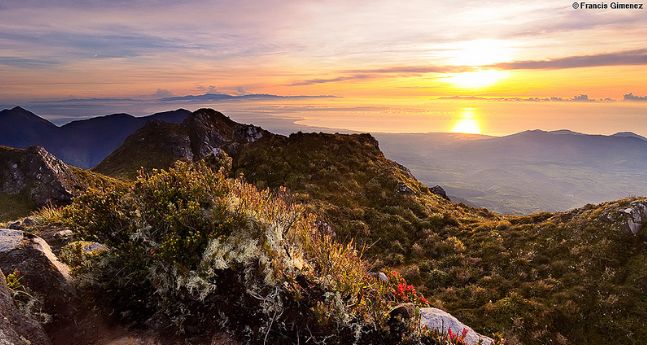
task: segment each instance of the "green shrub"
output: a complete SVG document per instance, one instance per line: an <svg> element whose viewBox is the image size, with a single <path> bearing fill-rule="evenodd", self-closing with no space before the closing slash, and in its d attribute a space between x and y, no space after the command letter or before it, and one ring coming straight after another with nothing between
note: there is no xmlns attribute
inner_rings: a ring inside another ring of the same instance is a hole
<svg viewBox="0 0 647 345"><path fill-rule="evenodd" d="M178 163L168 170L142 174L132 185L90 190L62 212L82 239L102 243L107 249L86 256L79 243L67 246L63 252L81 286L94 294L99 302L130 322L171 326L179 333L202 334L224 327L251 342L288 343L315 341L329 343L413 343L438 344L442 336L427 334L424 340L415 320L394 326L390 311L401 303L412 303L416 306L426 305L427 301L399 276L394 274L389 282L384 283L369 274L367 266L351 242L343 246L318 229L314 218L300 205L290 203L284 189L273 194L237 180L228 179L220 172L214 172L206 164Z"/></svg>

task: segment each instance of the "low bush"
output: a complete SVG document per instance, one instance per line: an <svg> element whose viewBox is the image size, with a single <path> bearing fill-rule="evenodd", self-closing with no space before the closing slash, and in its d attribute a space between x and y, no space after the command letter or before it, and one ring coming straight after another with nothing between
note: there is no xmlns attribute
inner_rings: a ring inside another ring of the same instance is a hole
<svg viewBox="0 0 647 345"><path fill-rule="evenodd" d="M83 240L101 243L107 249L85 256L78 245L67 249L67 260L81 286L92 293L100 304L111 309L123 319L141 325L171 327L179 333L197 335L225 329L252 343L307 343L345 344L410 343L443 344L455 341L445 336L421 331L416 318L394 322L392 311L403 304L415 307L427 305L427 301L397 273L391 273L386 283L368 272L368 266L352 243L342 244L335 242L299 204L294 204L283 190L273 193L258 190L240 180L228 179L220 172L215 172L205 164L178 163L167 171L144 173L131 185L90 190L62 212L67 224L73 227Z"/></svg>

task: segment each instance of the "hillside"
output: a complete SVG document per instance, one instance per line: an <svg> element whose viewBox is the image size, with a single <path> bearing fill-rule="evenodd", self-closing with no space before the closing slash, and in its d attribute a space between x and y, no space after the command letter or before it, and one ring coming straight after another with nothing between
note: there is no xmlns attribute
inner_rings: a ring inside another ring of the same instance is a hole
<svg viewBox="0 0 647 345"><path fill-rule="evenodd" d="M165 123L157 121L150 122L142 128L127 138L124 143L99 164L95 167L95 171L107 175L125 178L132 178L136 176L140 166L146 169L170 167L177 160L196 161L215 154L221 149L232 154L246 144L272 134L255 126L238 124L222 114L210 109L200 109L187 118L180 124Z"/></svg>
<svg viewBox="0 0 647 345"><path fill-rule="evenodd" d="M190 112L183 109L159 113L142 117L136 117L126 114L116 114L75 121L69 123L59 127L40 117L20 107L0 111L0 130L3 134L0 138L0 145L22 148L37 145L41 146L68 164L84 168L92 168L123 143L125 138L150 121L161 121L171 123L181 123Z"/></svg>
<svg viewBox="0 0 647 345"><path fill-rule="evenodd" d="M104 186L116 183L113 179L67 165L49 153L41 147L30 147L26 149L18 149L0 146L0 221L12 219L27 215L32 211L47 205L60 206L71 202L72 198L91 186Z"/></svg>
<svg viewBox="0 0 647 345"><path fill-rule="evenodd" d="M572 209L588 203L596 203L638 195L647 195L647 141L632 133L619 133L611 136L582 134L564 130L551 132L533 130L502 137L487 137L481 136L457 137L442 133L416 134L378 134L377 138L388 157L406 165L423 182L443 185L450 196L499 212L521 214L540 211L558 211Z"/></svg>
<svg viewBox="0 0 647 345"><path fill-rule="evenodd" d="M622 132L611 135L590 135L567 130L551 131L532 130L501 137L452 133L401 134L378 133L374 134L387 158L405 165L422 182L429 185L442 185L452 200L502 213L521 214L542 211L565 211L589 203L598 203L647 193L647 139L632 132ZM66 163L85 168L93 168L118 148L137 147L133 145L120 146L126 139L148 123L156 121L172 124L181 124L191 112L181 109L137 118L127 114L116 114L75 121L58 127L24 109L18 107L0 112L0 130L8 135L0 137L0 144L16 147L43 146ZM133 162L145 162L150 158L149 167L167 166L177 158L189 153L189 149L184 152L171 152L166 156L159 152L148 157L138 156L136 149L120 157L134 156ZM186 129L178 130L169 125L154 138L181 134L174 139L185 142L175 143L183 148L189 134ZM113 162L109 160L99 169L111 174L132 177L136 176L136 169L127 168L123 173L110 171L110 164L124 169L128 162ZM285 134L305 128L286 119L272 127ZM265 118L243 115L246 121L257 122ZM152 152L163 147L146 149ZM155 145L155 140L146 144Z"/></svg>
<svg viewBox="0 0 647 345"><path fill-rule="evenodd" d="M443 307L486 334L501 332L514 344L580 343L597 344L632 344L641 339L647 339L646 329L647 253L644 221L647 217L647 201L643 199L626 199L594 206L590 205L565 213L540 213L528 216L503 216L488 211L451 203L444 198L440 189L426 187L412 176L407 169L384 157L375 139L368 135L313 134L300 133L289 136L267 135L227 151L228 145L211 145L206 147L224 149L232 158L232 176L241 176L259 187L286 187L292 198L303 203L319 217L319 227L344 242L355 240L375 268L392 267L401 270L406 278L416 284L436 306ZM150 140L158 143L166 141L159 131L151 138L142 130L122 147L123 152L136 152L136 143ZM221 117L217 115L215 125L200 127L210 130L190 139L191 143L209 142L211 137L227 137L226 132L219 133ZM129 162L124 172L137 170L132 159L119 159L118 150L112 157L113 161ZM150 157L143 148L137 154ZM112 171L123 171L113 164Z"/></svg>

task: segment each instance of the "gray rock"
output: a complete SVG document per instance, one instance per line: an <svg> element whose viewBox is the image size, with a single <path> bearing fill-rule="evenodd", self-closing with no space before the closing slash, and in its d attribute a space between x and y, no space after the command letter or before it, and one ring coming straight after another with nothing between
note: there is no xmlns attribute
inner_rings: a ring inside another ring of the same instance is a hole
<svg viewBox="0 0 647 345"><path fill-rule="evenodd" d="M451 200L450 199L446 193L446 192L441 186L437 185L436 186L430 187L429 190L432 193L438 195L447 200Z"/></svg>
<svg viewBox="0 0 647 345"><path fill-rule="evenodd" d="M451 329L453 333L460 334L462 333L464 329L468 331L464 340L467 345L475 345L480 343L483 345L490 345L494 343L493 339L482 335L476 332L471 327L467 326L450 314L442 310L435 308L420 308L421 320L421 325L435 331L445 334Z"/></svg>
<svg viewBox="0 0 647 345"><path fill-rule="evenodd" d="M647 201L635 201L631 203L630 202L630 206L621 211L624 217L626 223L626 227L628 231L635 235L640 231L647 222Z"/></svg>
<svg viewBox="0 0 647 345"><path fill-rule="evenodd" d="M79 303L77 294L71 282L69 268L58 260L47 243L41 238L15 230L0 229L0 269L4 272L20 272L22 284L38 295L42 297L44 312L52 316L54 322L47 327L54 327L58 324L73 320L77 312L76 307Z"/></svg>
<svg viewBox="0 0 647 345"><path fill-rule="evenodd" d="M54 237L59 239L63 239L71 237L74 234L72 230L67 229L56 232L54 235Z"/></svg>
<svg viewBox="0 0 647 345"><path fill-rule="evenodd" d="M17 248L21 243L23 239L23 232L18 230L6 229L0 229L0 253L8 252Z"/></svg>
<svg viewBox="0 0 647 345"><path fill-rule="evenodd" d="M388 282L389 280L388 276L383 272L379 271L380 272L370 272L369 274L379 280L383 282Z"/></svg>
<svg viewBox="0 0 647 345"><path fill-rule="evenodd" d="M26 195L35 206L41 207L49 204L60 205L69 203L74 195L80 191L85 182L75 174L71 168L48 152L44 148L35 146L24 149L14 149L6 151L0 164L0 192L13 196ZM32 220L24 220L22 225L28 225Z"/></svg>
<svg viewBox="0 0 647 345"><path fill-rule="evenodd" d="M81 247L84 253L93 253L107 251L107 247L102 244L95 242L90 242Z"/></svg>
<svg viewBox="0 0 647 345"><path fill-rule="evenodd" d="M23 226L22 226L21 222L17 221L18 222L13 222L8 225L9 230L10 229L17 230L23 230Z"/></svg>
<svg viewBox="0 0 647 345"><path fill-rule="evenodd" d="M11 291L7 288L5 277L2 271L0 271L0 345L51 345L50 341L41 325L17 308L14 302Z"/></svg>
<svg viewBox="0 0 647 345"><path fill-rule="evenodd" d="M413 190L413 189L406 184L404 183L399 183L397 187L397 191L400 193L404 193L407 194L415 192Z"/></svg>

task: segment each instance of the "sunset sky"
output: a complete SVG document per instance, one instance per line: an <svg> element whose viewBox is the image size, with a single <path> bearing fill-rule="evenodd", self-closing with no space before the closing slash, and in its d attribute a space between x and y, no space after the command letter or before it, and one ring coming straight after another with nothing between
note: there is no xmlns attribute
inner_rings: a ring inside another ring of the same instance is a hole
<svg viewBox="0 0 647 345"><path fill-rule="evenodd" d="M5 0L0 3L0 100L11 100L68 97L127 97L151 95L181 95L211 92L301 95L329 94L345 97L403 97L473 95L500 97L570 97L580 94L595 98L622 98L623 94L647 95L647 10L574 10L569 1L409 1L396 3L392 1L187 1L153 0L139 1Z"/></svg>

